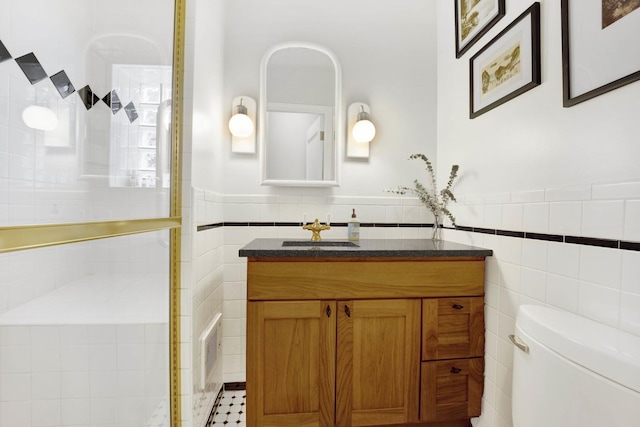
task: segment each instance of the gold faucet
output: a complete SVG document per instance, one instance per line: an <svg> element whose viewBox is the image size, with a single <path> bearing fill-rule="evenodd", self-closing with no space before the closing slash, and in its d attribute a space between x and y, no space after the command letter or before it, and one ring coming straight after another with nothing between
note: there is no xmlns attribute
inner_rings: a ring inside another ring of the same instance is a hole
<svg viewBox="0 0 640 427"><path fill-rule="evenodd" d="M321 231L328 230L330 229L330 226L325 224L325 225L320 224L318 218L316 218L314 222L309 224L304 224L302 228L306 230L308 230L312 231L312 234L311 241L320 241L322 240L320 234Z"/></svg>

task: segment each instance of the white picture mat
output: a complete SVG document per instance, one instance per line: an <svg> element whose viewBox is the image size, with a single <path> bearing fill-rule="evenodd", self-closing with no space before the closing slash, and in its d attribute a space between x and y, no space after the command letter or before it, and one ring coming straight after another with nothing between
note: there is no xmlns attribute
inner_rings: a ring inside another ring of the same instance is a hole
<svg viewBox="0 0 640 427"><path fill-rule="evenodd" d="M602 0L568 0L570 72L571 98L576 97L640 70L640 8L602 30ZM627 52L622 56L620 52Z"/></svg>
<svg viewBox="0 0 640 427"><path fill-rule="evenodd" d="M464 48L477 34L483 30L485 26L499 14L499 4L498 0L481 0L476 7L485 13L484 14L478 26L473 29L463 41L462 36L462 24L463 22L461 14L461 7L458 7L457 25L458 43L460 49Z"/></svg>
<svg viewBox="0 0 640 427"><path fill-rule="evenodd" d="M473 65L473 76L474 80L473 89L473 110L478 111L483 108L519 89L532 81L532 58L533 54L532 49L532 25L531 13L509 31L493 43L474 60ZM482 94L482 82L481 73L488 63L496 59L501 53L519 39L521 48L520 54L521 60L521 74L518 80L511 80L500 86L492 91L486 96Z"/></svg>

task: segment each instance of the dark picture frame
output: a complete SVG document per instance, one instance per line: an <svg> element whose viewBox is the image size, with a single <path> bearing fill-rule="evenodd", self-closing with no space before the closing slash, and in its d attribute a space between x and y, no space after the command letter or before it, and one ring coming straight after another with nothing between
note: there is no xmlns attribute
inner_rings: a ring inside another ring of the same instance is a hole
<svg viewBox="0 0 640 427"><path fill-rule="evenodd" d="M470 59L470 118L472 119L499 106L541 84L540 14L540 2L535 2Z"/></svg>
<svg viewBox="0 0 640 427"><path fill-rule="evenodd" d="M455 22L456 58L459 58L469 49L501 19L505 14L505 0L455 0ZM475 1L475 4L470 4Z"/></svg>
<svg viewBox="0 0 640 427"><path fill-rule="evenodd" d="M640 7L634 2L635 9L619 12L614 19L609 8L614 6L609 0L561 0L562 44L563 90L563 107L570 107L624 86L640 79L640 55L633 55L632 52L638 52L638 40L640 40ZM601 7L601 15L588 12ZM615 55L611 52L629 52L629 55Z"/></svg>

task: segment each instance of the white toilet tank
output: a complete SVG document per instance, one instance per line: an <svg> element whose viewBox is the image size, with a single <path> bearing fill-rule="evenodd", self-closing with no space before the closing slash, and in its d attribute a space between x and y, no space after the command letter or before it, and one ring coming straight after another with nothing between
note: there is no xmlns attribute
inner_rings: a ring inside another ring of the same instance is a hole
<svg viewBox="0 0 640 427"><path fill-rule="evenodd" d="M516 321L515 336L510 336L514 344L514 356L512 396L513 427L640 427L640 337L616 329L570 313L547 307L525 305L520 307Z"/></svg>

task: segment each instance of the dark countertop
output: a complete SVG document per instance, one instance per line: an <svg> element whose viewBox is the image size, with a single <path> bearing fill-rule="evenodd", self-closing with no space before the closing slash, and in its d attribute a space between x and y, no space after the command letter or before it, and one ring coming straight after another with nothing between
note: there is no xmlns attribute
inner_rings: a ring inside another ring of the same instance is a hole
<svg viewBox="0 0 640 427"><path fill-rule="evenodd" d="M256 239L239 250L239 257L262 258L277 258L298 257L321 258L394 257L447 257L492 256L492 250L445 241L434 241L430 239L364 239L353 242L358 246L326 246L330 245L338 245L347 240L324 240L318 243L325 246L283 246L283 242L294 242L293 245L312 243L308 240L300 239Z"/></svg>

